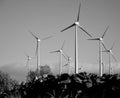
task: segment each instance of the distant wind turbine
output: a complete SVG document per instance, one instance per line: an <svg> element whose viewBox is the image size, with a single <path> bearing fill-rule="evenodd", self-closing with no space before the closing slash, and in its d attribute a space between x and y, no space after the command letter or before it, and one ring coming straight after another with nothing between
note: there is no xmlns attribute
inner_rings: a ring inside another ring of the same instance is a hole
<svg viewBox="0 0 120 98"><path fill-rule="evenodd" d="M66 62L68 63L63 66L68 66L68 74L70 74L70 72L71 68L70 70L71 62L71 57L69 56L64 52L64 58L68 61Z"/></svg>
<svg viewBox="0 0 120 98"><path fill-rule="evenodd" d="M77 75L78 71L78 36L77 29L78 27L83 31L89 36L92 37L87 31L83 29L79 22L79 17L80 13L81 3L79 3L79 8L77 18L75 22L73 24L62 30L60 31L62 32L72 27L75 27L75 72Z"/></svg>
<svg viewBox="0 0 120 98"><path fill-rule="evenodd" d="M60 58L59 71L60 76L62 73L62 56L65 56L63 52L63 48L64 48L65 41L64 41L61 48L58 50L50 52L51 53L60 53Z"/></svg>
<svg viewBox="0 0 120 98"><path fill-rule="evenodd" d="M103 39L109 27L107 25L107 27L102 36L98 38L94 38L90 39L87 40L92 40L99 41L99 75L102 76L103 75L102 62L102 44L103 42L104 44Z"/></svg>
<svg viewBox="0 0 120 98"><path fill-rule="evenodd" d="M102 43L105 49L105 50L101 52L105 52L108 53L109 57L109 74L111 74L111 55L112 57L115 61L116 62L117 61L112 51L115 43L115 41L110 49L107 49L103 43Z"/></svg>
<svg viewBox="0 0 120 98"><path fill-rule="evenodd" d="M41 41L46 40L54 36L49 36L42 39L41 39L33 34L31 31L29 31L32 36L36 39L37 43L35 54L36 58L37 57L37 71L38 73L38 68L41 68L39 67L38 67L40 64L40 57L39 53L40 49L39 50L39 45Z"/></svg>
<svg viewBox="0 0 120 98"><path fill-rule="evenodd" d="M28 66L28 73L30 70L30 60L31 60L35 57L31 57L26 53L24 52L25 55L27 59L26 66L27 68Z"/></svg>

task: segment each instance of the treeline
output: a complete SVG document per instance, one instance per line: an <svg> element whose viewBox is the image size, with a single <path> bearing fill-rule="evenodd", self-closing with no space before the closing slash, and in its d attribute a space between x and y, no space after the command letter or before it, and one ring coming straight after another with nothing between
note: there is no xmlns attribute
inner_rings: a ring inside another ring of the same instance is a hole
<svg viewBox="0 0 120 98"><path fill-rule="evenodd" d="M11 90L9 91L8 96L5 97L8 98L120 98L120 74L108 75L110 74L103 74L103 76L101 77L96 74L90 73L89 74L85 72L82 72L78 74L73 74L71 75L67 74L57 75L55 76L51 74L41 76L37 77L36 76L32 79L29 81L23 82Z"/></svg>
<svg viewBox="0 0 120 98"><path fill-rule="evenodd" d="M19 85L18 83L19 82L15 80L10 77L9 74L4 72L0 71L0 98L5 98L3 97L8 96L9 92Z"/></svg>

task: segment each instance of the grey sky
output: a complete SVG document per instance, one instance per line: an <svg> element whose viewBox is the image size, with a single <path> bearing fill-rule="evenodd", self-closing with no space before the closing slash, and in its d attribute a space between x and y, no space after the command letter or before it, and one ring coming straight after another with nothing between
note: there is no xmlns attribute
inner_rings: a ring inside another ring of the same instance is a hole
<svg viewBox="0 0 120 98"><path fill-rule="evenodd" d="M11 64L14 64L21 65L22 68L26 68L25 66L26 62L26 58L24 55L24 51L26 51L30 56L34 56L35 46L36 48L36 42L34 38L29 34L28 30L32 31L34 34L38 35L42 38L43 38L49 35L53 35L57 33L57 35L53 38L45 41L41 43L41 63L42 65L46 64L50 64L53 65L57 63L58 63L59 59L59 55L55 54L50 54L49 52L60 48L64 40L66 40L65 46L64 49L68 55L72 57L72 62L74 62L74 28L72 28L66 31L61 33L60 31L67 26L68 26L75 21L77 14L79 2L79 0L0 0L0 66L5 66L6 64L12 66ZM113 51L119 63L120 55L120 34L119 30L120 26L120 0L81 0L82 5L81 9L80 18L80 23L93 37L97 37L101 36L108 25L110 26L104 39L104 41L106 44L108 48L110 48L113 42L116 41L115 47L114 47ZM80 64L87 63L91 65L92 64L98 64L98 43L96 42L92 42L87 40L89 37L82 32L84 31L78 30L79 34L79 62ZM107 64L108 62L108 55L104 54L103 55L104 63ZM33 60L29 63L31 64L31 68L36 67L36 62L37 61ZM51 67L54 69L52 65ZM114 62L113 59L112 62Z"/></svg>

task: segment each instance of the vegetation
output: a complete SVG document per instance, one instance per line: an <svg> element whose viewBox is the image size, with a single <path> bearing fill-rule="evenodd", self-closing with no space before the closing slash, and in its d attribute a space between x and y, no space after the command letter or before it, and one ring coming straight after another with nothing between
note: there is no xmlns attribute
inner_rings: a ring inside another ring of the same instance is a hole
<svg viewBox="0 0 120 98"><path fill-rule="evenodd" d="M7 95L6 98L120 98L120 74L108 75L110 74L105 74L101 77L96 74L90 73L89 74L85 72L82 72L78 74L71 74L73 75L65 74L55 76L51 74L43 75L25 82L23 82L18 86L14 86L11 90L10 88L8 93L7 91ZM0 98L2 98L1 96Z"/></svg>
<svg viewBox="0 0 120 98"><path fill-rule="evenodd" d="M9 90L10 91L16 87L18 86L18 82L17 81L12 79L13 78L10 78L9 74L5 73L1 71L0 72L0 98L2 98L2 96L7 96L9 94Z"/></svg>
<svg viewBox="0 0 120 98"><path fill-rule="evenodd" d="M9 75L0 71L0 98L120 98L120 74L108 75L110 74L103 74L103 76L101 77L96 74L90 73L82 72L78 74L74 74L70 75L65 73L57 76L52 75L50 67L47 65L43 66L42 65L38 73L36 72L38 71L32 71L28 72L26 82L23 82L19 84L18 83L16 80L11 79Z"/></svg>

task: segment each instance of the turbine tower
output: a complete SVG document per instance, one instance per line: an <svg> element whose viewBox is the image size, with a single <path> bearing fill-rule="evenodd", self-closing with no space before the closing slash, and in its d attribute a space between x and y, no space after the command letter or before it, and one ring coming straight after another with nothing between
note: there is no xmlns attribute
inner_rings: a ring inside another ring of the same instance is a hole
<svg viewBox="0 0 120 98"><path fill-rule="evenodd" d="M87 31L83 29L79 22L79 17L80 13L81 3L79 3L79 6L77 18L75 22L73 24L62 30L60 31L62 32L70 28L75 26L75 72L77 75L78 71L78 34L77 29L78 27L83 31L89 36L92 37Z"/></svg>
<svg viewBox="0 0 120 98"><path fill-rule="evenodd" d="M102 63L102 69L104 71L102 71L104 75L105 71L105 66L103 62Z"/></svg>
<svg viewBox="0 0 120 98"><path fill-rule="evenodd" d="M99 41L99 75L102 76L103 74L102 61L102 44L103 42L104 44L103 39L109 27L107 25L107 27L102 36L98 38L94 38L90 39L87 40L92 40Z"/></svg>
<svg viewBox="0 0 120 98"><path fill-rule="evenodd" d="M65 41L64 41L61 48L58 50L50 52L51 53L60 53L60 58L59 71L60 76L62 73L62 56L64 56L63 50Z"/></svg>
<svg viewBox="0 0 120 98"><path fill-rule="evenodd" d="M107 49L103 43L102 43L105 49L106 50L102 51L108 53L109 57L109 74L111 74L111 55L112 57L115 61L116 62L117 61L112 51L115 43L115 41L110 49Z"/></svg>
<svg viewBox="0 0 120 98"><path fill-rule="evenodd" d="M40 51L39 46L40 42L48 39L54 36L49 36L42 39L41 39L33 34L31 31L29 31L32 36L36 39L37 43L35 54L35 55L37 58L37 70L36 70L38 74L38 68L41 68L39 67L40 63L40 54L39 56Z"/></svg>

